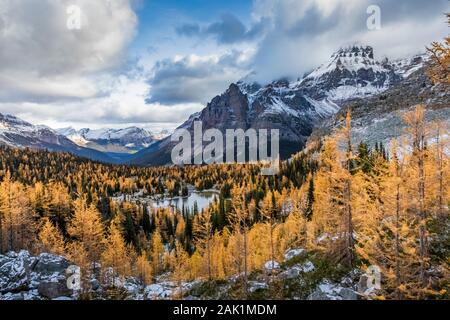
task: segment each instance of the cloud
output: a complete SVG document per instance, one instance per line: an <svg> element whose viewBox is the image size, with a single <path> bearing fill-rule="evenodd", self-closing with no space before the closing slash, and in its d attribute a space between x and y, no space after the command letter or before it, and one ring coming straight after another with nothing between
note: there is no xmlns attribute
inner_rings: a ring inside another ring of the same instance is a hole
<svg viewBox="0 0 450 320"><path fill-rule="evenodd" d="M177 27L176 30L177 34L182 36L203 38L204 37L212 37L220 44L231 44L254 40L263 35L269 21L265 19L261 19L248 28L235 16L232 14L228 13L222 15L218 21L205 26L201 26L197 23L187 23Z"/></svg>
<svg viewBox="0 0 450 320"><path fill-rule="evenodd" d="M169 105L184 103L200 103L205 104L210 101L213 97L221 93L233 82L237 81L248 73L248 62L251 55L247 52L237 51L235 50L220 56L214 55L206 56L190 55L168 59L157 62L153 70L153 75L150 81L151 88L148 103L157 102Z"/></svg>
<svg viewBox="0 0 450 320"><path fill-rule="evenodd" d="M39 1L19 0L1 0L0 5L0 101L4 102L26 100L30 102L93 97L99 93L96 84L98 74L115 70L122 63L125 48L133 38L137 24L137 19L129 0L101 1L77 0L43 0ZM67 21L70 17L66 9L71 5L77 5L81 10L81 30L68 30Z"/></svg>
<svg viewBox="0 0 450 320"><path fill-rule="evenodd" d="M184 121L192 114L204 108L201 104L191 103L179 104L168 106L157 103L146 104L145 100L149 93L149 85L141 75L124 75L106 79L98 84L100 90L107 90L112 92L108 95L70 101L62 103L55 101L51 102L26 102L0 103L0 113L12 113L35 124L44 124L54 127L70 125L81 127L125 127L131 125L138 125L142 127L147 127L152 123L174 123L173 127Z"/></svg>
<svg viewBox="0 0 450 320"><path fill-rule="evenodd" d="M0 112L16 114L34 123L53 124L57 123L90 124L94 127L139 124L146 126L150 123L181 123L191 114L200 110L215 96L252 71L256 72L256 81L267 82L287 76L297 78L328 60L331 54L342 46L356 42L374 46L376 55L396 58L422 51L432 40L439 40L449 33L443 13L448 10L448 0L255 0L249 23L245 23L234 15L228 13L211 23L189 23L178 26L174 37L165 29L157 42L146 43L146 71L139 67L139 61L130 61L126 51L137 30L138 20L133 10L136 0L93 1L87 0L0 0ZM382 28L378 31L369 31L366 26L367 7L374 4L381 7ZM76 4L82 9L82 30L67 30L67 6ZM202 46L192 46L192 39L202 39ZM166 40L165 46L160 46L162 37Z"/></svg>
<svg viewBox="0 0 450 320"><path fill-rule="evenodd" d="M253 19L264 19L272 21L263 38L258 44L253 63L253 67L256 72L256 81L267 82L284 76L293 77L298 77L323 63L329 59L330 55L343 46L357 42L373 46L378 57L385 56L392 58L398 58L425 51L425 46L434 40L439 40L447 34L448 30L443 13L448 10L448 0L432 0L428 1L412 0L336 0L332 1L326 0L254 0ZM367 8L371 5L378 5L381 10L381 30L371 31L367 28Z"/></svg>

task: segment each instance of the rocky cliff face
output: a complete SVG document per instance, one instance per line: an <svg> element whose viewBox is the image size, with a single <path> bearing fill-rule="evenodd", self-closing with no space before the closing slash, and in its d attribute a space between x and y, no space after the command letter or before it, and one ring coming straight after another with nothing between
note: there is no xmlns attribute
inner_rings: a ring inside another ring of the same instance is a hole
<svg viewBox="0 0 450 320"><path fill-rule="evenodd" d="M374 53L371 47L354 46L339 50L333 55L330 62L319 67L306 77L299 83L299 87L304 87L311 96L316 99L321 99L328 98L338 103L351 99L368 96L382 92L403 80L403 76L398 71L395 63L391 63L386 59L378 62L374 57Z"/></svg>
<svg viewBox="0 0 450 320"><path fill-rule="evenodd" d="M227 91L213 99L203 111L190 117L181 127L192 131L194 121L202 121L204 129L217 128L223 132L227 129L280 129L280 152L283 159L302 149L315 127L334 116L342 107L350 104L359 99L365 99L382 94L388 90L401 84L416 71L422 68L425 61L424 55L392 62L386 59L379 61L375 59L373 49L367 46L353 46L338 50L332 57L329 62L319 67L302 79L297 81L279 80L264 86L248 81L242 81L235 84L231 84ZM170 151L174 144L170 142L170 137L163 141L156 144L147 149L140 152L129 161L134 164L147 165L162 165L170 163ZM411 80L404 85L412 84Z"/></svg>
<svg viewBox="0 0 450 320"><path fill-rule="evenodd" d="M427 76L425 68L420 68L414 67L411 71L407 72L408 77L397 85L377 95L361 99L357 99L348 104L352 112L352 123L355 143L362 141L374 144L377 142L382 142L386 144L393 138L397 138L405 132L406 125L402 119L402 113L409 110L419 104L423 104L426 109L426 117L428 121L440 120L450 125L450 87L447 85L434 85ZM335 115L323 122L320 126L316 128L311 139L331 134L337 128L343 125L342 120L347 108L344 108Z"/></svg>

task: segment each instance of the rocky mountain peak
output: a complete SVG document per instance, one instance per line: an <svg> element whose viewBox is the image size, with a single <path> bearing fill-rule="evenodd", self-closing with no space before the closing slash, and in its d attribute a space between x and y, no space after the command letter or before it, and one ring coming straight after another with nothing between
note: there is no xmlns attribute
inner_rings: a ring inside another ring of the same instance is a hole
<svg viewBox="0 0 450 320"><path fill-rule="evenodd" d="M4 126L20 126L31 127L33 126L29 123L12 115L6 114L1 114L0 112L0 121L3 125Z"/></svg>
<svg viewBox="0 0 450 320"><path fill-rule="evenodd" d="M358 45L355 45L340 49L331 57L336 58L344 58L361 57L363 58L374 59L374 51L373 47L369 46Z"/></svg>

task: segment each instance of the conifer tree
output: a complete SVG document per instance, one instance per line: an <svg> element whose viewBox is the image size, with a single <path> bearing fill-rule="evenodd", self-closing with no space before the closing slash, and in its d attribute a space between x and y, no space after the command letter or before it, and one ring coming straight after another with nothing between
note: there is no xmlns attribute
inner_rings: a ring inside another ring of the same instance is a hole
<svg viewBox="0 0 450 320"><path fill-rule="evenodd" d="M245 293L246 297L248 294L248 238L249 226L251 222L251 215L246 203L245 194L245 189L235 187L232 191L233 210L229 215L229 221L234 233L235 238L236 236L236 244L237 254L236 252L235 260L239 274L243 271L243 278Z"/></svg>
<svg viewBox="0 0 450 320"><path fill-rule="evenodd" d="M150 284L152 281L153 274L151 264L147 256L148 256L146 252L144 251L137 257L135 265L136 267L136 274L139 279L146 285Z"/></svg>
<svg viewBox="0 0 450 320"><path fill-rule="evenodd" d="M307 197L306 202L306 206L304 210L304 214L305 218L309 221L311 221L313 214L313 208L315 200L314 195L314 189L315 191L314 183L314 179L312 178L309 179Z"/></svg>
<svg viewBox="0 0 450 320"><path fill-rule="evenodd" d="M179 297L182 298L184 293L183 292L183 287L182 282L189 277L189 267L190 269L189 261L189 257L185 250L184 250L183 246L179 241L175 241L174 257L173 276L174 281L178 284L179 290Z"/></svg>
<svg viewBox="0 0 450 320"><path fill-rule="evenodd" d="M159 225L156 230L154 232L152 236L151 243L151 252L150 252L152 264L152 269L155 275L159 275L163 270L164 264L164 257L165 249L162 241L160 227L159 229Z"/></svg>
<svg viewBox="0 0 450 320"><path fill-rule="evenodd" d="M414 201L411 203L418 219L419 239L420 267L420 278L423 286L428 285L428 277L426 273L429 260L428 249L428 239L427 224L429 216L425 206L426 185L425 180L426 179L425 164L426 159L428 131L425 122L425 109L423 105L417 105L413 111L407 112L404 116L404 120L408 126L407 133L411 140L412 154L410 159L412 172L409 181L412 185L412 189L416 196Z"/></svg>
<svg viewBox="0 0 450 320"><path fill-rule="evenodd" d="M0 185L0 198L1 240L2 244L1 247L3 251L17 251L23 249L30 249L34 243L35 229L36 229L34 220L33 220L30 202L25 189L21 183L11 181L11 173L7 172L2 183Z"/></svg>
<svg viewBox="0 0 450 320"><path fill-rule="evenodd" d="M264 199L262 203L261 210L261 214L263 218L267 221L267 227L269 231L268 234L269 238L270 252L270 258L273 264L275 259L275 253L274 234L274 230L277 224L276 210L276 206L274 198L275 197L273 192L269 192Z"/></svg>
<svg viewBox="0 0 450 320"><path fill-rule="evenodd" d="M348 110L346 115L345 122L345 127L343 128L343 132L345 140L347 146L347 150L345 160L346 166L346 170L343 171L344 175L345 186L344 191L344 197L343 197L345 209L345 223L344 221L345 229L345 259L348 266L352 267L355 257L354 250L355 252L354 230L353 223L352 200L352 175L354 171L354 161L352 141L351 120L351 112L352 111Z"/></svg>
<svg viewBox="0 0 450 320"><path fill-rule="evenodd" d="M132 260L130 257L129 251L127 247L119 226L119 222L117 220L113 220L110 225L108 232L108 235L104 241L104 250L101 255L102 267L106 271L105 278L106 283L111 286L115 286L116 280L119 276L128 276L131 272L131 268L130 264Z"/></svg>
<svg viewBox="0 0 450 320"><path fill-rule="evenodd" d="M63 236L58 228L54 226L52 222L47 218L43 218L43 224L41 228L38 236L41 252L46 252L57 255L64 255L66 251L65 248L66 244Z"/></svg>
<svg viewBox="0 0 450 320"><path fill-rule="evenodd" d="M202 214L197 214L194 219L193 231L197 249L200 250L200 253L204 253L204 256L206 260L206 263L208 279L211 280L212 278L212 244L211 244L213 233L213 225L211 217L211 212L208 208L201 213Z"/></svg>
<svg viewBox="0 0 450 320"><path fill-rule="evenodd" d="M88 206L84 198L79 198L74 202L75 211L74 215L69 224L67 230L70 237L76 242L80 242L86 251L89 261L92 262L95 270L96 263L99 262L104 242L104 227L99 213L94 205Z"/></svg>
<svg viewBox="0 0 450 320"><path fill-rule="evenodd" d="M431 46L428 50L431 55L431 64L429 68L428 73L431 79L436 83L450 84L450 74L449 70L450 60L450 36L446 36L443 43L433 42ZM450 13L447 13L448 23L450 27Z"/></svg>

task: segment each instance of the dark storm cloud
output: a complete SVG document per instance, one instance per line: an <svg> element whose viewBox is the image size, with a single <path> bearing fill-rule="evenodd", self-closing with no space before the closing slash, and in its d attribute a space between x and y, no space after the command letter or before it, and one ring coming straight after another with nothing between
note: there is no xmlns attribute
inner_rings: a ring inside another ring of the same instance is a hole
<svg viewBox="0 0 450 320"><path fill-rule="evenodd" d="M242 62L242 53L238 51L233 51L218 57L209 57L187 56L177 60L171 59L167 59L157 62L153 70L153 76L150 81L151 89L150 94L152 95L147 100L148 103L159 103L169 105L174 105L182 103L207 103L213 97L221 92L232 82L237 80L244 75L245 62Z"/></svg>

